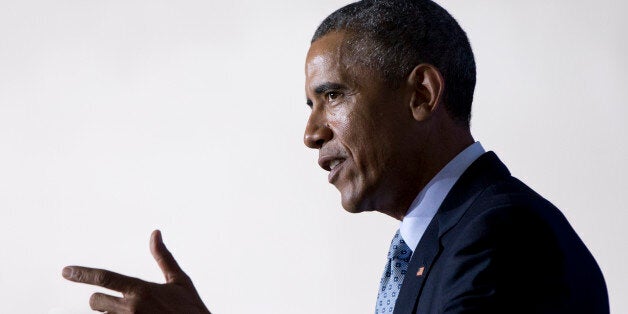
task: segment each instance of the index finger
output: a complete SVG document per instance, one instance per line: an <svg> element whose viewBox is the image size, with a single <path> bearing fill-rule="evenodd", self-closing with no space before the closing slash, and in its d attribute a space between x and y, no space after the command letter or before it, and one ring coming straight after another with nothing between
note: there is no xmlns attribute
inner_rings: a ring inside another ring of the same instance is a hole
<svg viewBox="0 0 628 314"><path fill-rule="evenodd" d="M145 283L143 280L136 278L127 276L106 270L77 266L67 266L62 270L62 275L65 279L76 282L99 286L126 294L132 293L134 289Z"/></svg>

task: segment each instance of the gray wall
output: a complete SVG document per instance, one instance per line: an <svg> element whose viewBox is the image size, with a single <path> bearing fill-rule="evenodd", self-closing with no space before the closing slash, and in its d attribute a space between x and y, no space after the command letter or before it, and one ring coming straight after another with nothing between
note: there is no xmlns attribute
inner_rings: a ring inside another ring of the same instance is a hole
<svg viewBox="0 0 628 314"><path fill-rule="evenodd" d="M326 183L326 173L316 165L317 153L302 146L302 134L309 110L305 105L303 63L316 24L346 1L190 1L0 0L0 289L2 313L89 313L88 299L94 288L65 282L59 275L64 264L79 264L107 268L156 282L163 279L148 250L148 235L155 228L160 228L169 247L195 281L199 291L214 313L372 313L387 248L398 222L379 214L350 215L341 208L337 191ZM478 65L478 84L474 107L473 134L488 149L495 150L515 174L561 208L598 260L609 284L613 313L628 313L628 274L623 263L628 259L625 195L628 153L628 118L626 2L618 0L584 1L442 1L470 35Z"/></svg>

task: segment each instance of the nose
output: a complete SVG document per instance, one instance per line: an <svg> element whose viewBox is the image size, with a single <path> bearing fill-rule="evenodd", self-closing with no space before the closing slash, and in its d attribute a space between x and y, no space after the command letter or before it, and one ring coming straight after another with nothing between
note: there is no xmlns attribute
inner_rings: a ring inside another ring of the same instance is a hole
<svg viewBox="0 0 628 314"><path fill-rule="evenodd" d="M312 111L308 120L305 131L304 138L304 143L307 147L315 149L320 149L324 143L330 141L333 137L333 133L325 121L318 112Z"/></svg>

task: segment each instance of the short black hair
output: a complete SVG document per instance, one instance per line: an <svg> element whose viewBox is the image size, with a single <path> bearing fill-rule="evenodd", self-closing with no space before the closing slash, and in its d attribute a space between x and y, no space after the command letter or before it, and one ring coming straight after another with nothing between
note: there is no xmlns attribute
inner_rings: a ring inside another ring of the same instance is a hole
<svg viewBox="0 0 628 314"><path fill-rule="evenodd" d="M418 64L427 63L434 65L443 75L445 82L443 100L448 114L455 120L469 126L471 114L471 107L476 80L476 69L473 53L467 35L452 16L438 4L428 0L363 0L345 6L332 13L319 26L312 39L313 42L331 32L338 31L346 32L350 39L346 44L353 51L357 58L367 59L368 66L376 69L383 77L384 81L392 87L397 87Z"/></svg>

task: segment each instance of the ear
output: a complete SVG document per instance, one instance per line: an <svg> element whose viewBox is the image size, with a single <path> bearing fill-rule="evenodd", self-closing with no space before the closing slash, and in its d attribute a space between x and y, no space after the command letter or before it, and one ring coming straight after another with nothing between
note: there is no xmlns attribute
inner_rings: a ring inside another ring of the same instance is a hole
<svg viewBox="0 0 628 314"><path fill-rule="evenodd" d="M444 78L440 72L434 65L423 63L416 66L410 74L407 82L413 91L413 95L410 104L414 119L418 121L423 121L432 116L442 101L442 96L445 86Z"/></svg>

